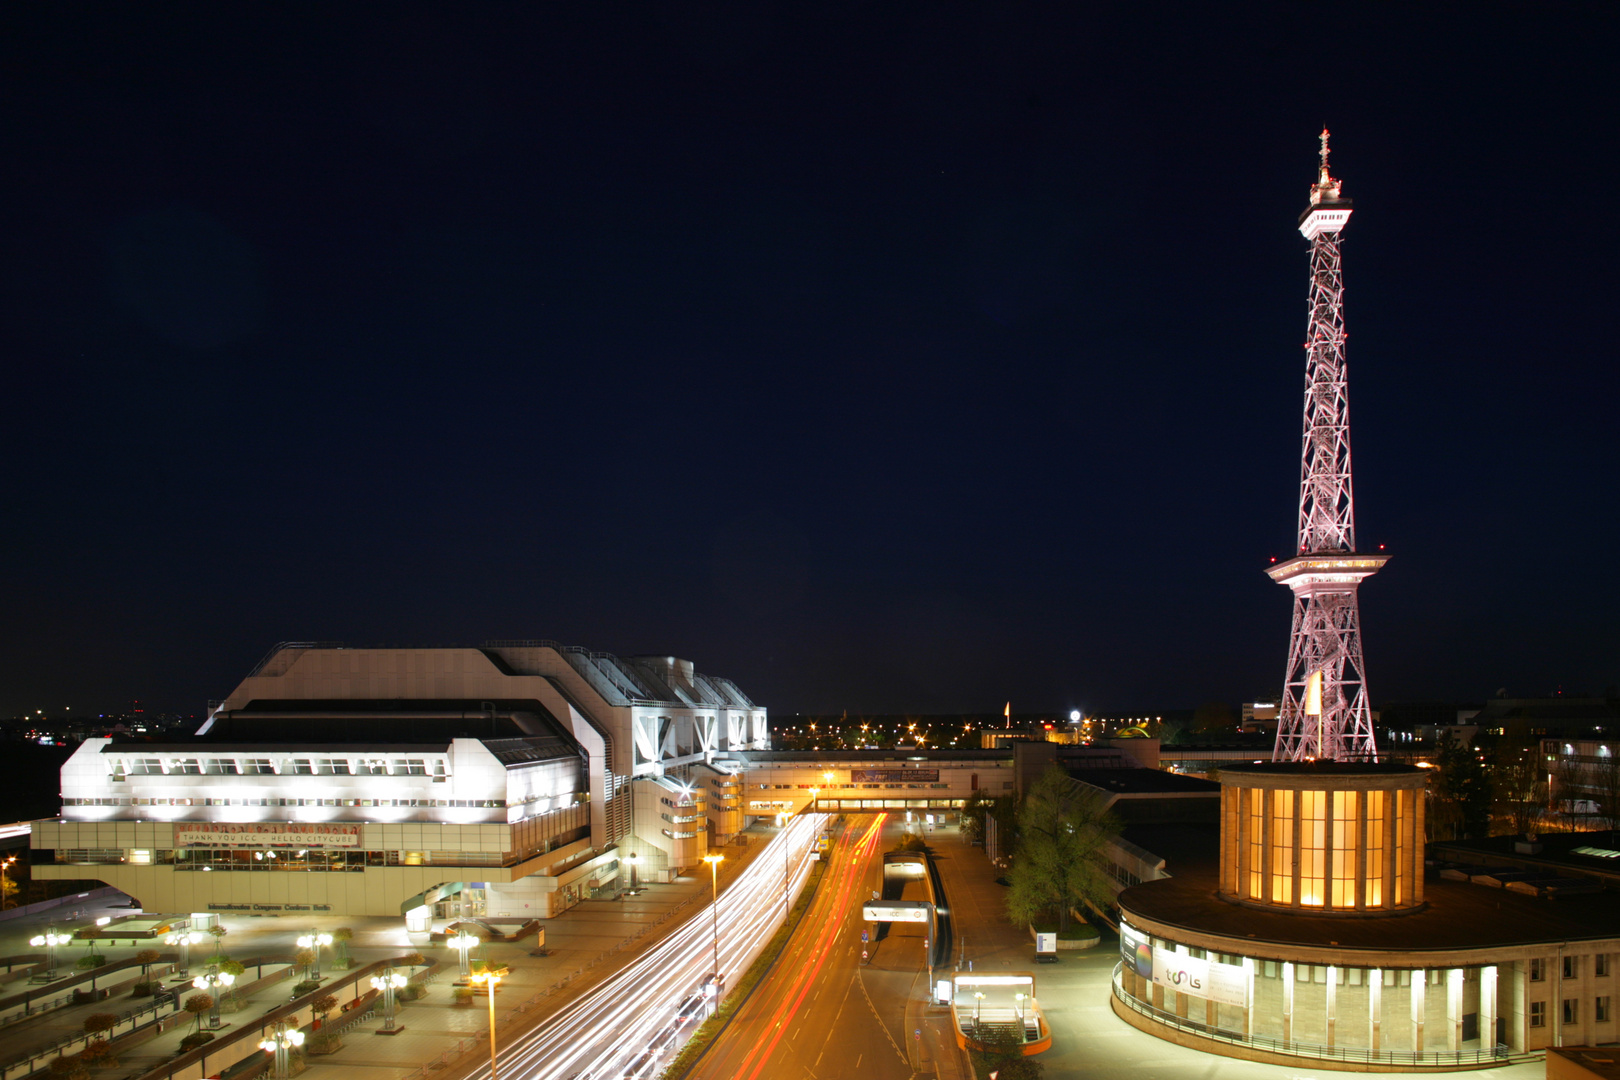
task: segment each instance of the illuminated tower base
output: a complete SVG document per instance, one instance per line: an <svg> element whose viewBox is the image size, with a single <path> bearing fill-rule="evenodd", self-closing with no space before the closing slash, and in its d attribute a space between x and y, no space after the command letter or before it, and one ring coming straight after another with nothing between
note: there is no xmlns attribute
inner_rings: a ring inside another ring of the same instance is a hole
<svg viewBox="0 0 1620 1080"><path fill-rule="evenodd" d="M1288 585L1295 594L1289 658L1273 759L1278 761L1331 760L1376 760L1376 749L1365 683L1356 589L1360 582L1384 566L1386 555L1326 554L1301 556L1267 569L1273 580Z"/></svg>

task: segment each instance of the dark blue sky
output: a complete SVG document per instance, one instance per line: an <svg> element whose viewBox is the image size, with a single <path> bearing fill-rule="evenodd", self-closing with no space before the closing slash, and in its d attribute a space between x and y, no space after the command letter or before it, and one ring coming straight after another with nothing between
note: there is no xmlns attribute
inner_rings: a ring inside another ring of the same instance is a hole
<svg viewBox="0 0 1620 1080"><path fill-rule="evenodd" d="M0 708L111 708L133 697L188 712L225 693L275 640L429 643L544 636L616 652L674 652L737 682L775 710L1165 709L1266 693L1283 677L1290 599L1260 571L1294 542L1307 249L1297 232L1323 123L1334 129L1334 165L1357 209L1344 242L1359 540L1395 558L1361 593L1373 702L1602 689L1617 681L1615 270L1615 8L1611 5L1031 5L742 1L734 4L11 5L0 11L0 212L6 511Z"/></svg>

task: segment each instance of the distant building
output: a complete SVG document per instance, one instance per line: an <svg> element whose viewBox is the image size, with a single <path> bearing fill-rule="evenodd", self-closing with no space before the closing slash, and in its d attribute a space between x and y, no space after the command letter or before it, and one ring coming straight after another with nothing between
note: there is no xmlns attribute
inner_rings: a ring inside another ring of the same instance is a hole
<svg viewBox="0 0 1620 1080"><path fill-rule="evenodd" d="M280 645L210 714L195 736L154 743L88 739L62 768L62 816L34 825L35 878L100 878L157 911L310 911L379 915L418 910L521 917L552 915L617 879L624 859L634 856L649 881L697 864L712 843L727 843L744 825L739 752L766 748L766 711L728 680L701 675L686 661L668 657L624 658L530 640L466 648L354 648L325 644Z"/></svg>

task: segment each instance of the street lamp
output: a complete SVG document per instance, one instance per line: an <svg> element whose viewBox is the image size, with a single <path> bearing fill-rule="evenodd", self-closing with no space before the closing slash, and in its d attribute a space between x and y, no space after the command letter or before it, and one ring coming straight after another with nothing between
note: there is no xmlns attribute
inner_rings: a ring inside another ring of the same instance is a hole
<svg viewBox="0 0 1620 1080"><path fill-rule="evenodd" d="M461 931L449 938L447 944L460 952L460 977L464 979L468 978L470 970L468 956L469 951L480 944L480 938L470 933Z"/></svg>
<svg viewBox="0 0 1620 1080"><path fill-rule="evenodd" d="M985 995L979 991L974 991L975 1003L974 1020L975 1028L979 1024L982 1002Z"/></svg>
<svg viewBox="0 0 1620 1080"><path fill-rule="evenodd" d="M637 867L639 860L639 855L636 853L631 853L627 856L627 860L630 866L630 882L629 895L636 895L638 891L638 884Z"/></svg>
<svg viewBox="0 0 1620 1080"><path fill-rule="evenodd" d="M489 1002L489 1029L491 1080L497 1080L495 1008L495 993L502 976L494 971L487 969L472 976L471 981L479 985L487 986Z"/></svg>
<svg viewBox="0 0 1620 1080"><path fill-rule="evenodd" d="M274 1054L274 1076L279 1080L287 1080L289 1073L289 1064L290 1050L302 1045L305 1040L304 1034L295 1027L289 1028L285 1022L278 1022L270 1038L262 1041L258 1044L260 1049Z"/></svg>
<svg viewBox="0 0 1620 1080"><path fill-rule="evenodd" d="M201 932L188 930L169 934L164 939L166 944L173 946L178 946L180 950L179 975L183 976L189 973L189 949L192 944L202 943L206 935Z"/></svg>
<svg viewBox="0 0 1620 1080"><path fill-rule="evenodd" d="M330 933L317 933L312 929L311 933L297 938L295 943L301 948L307 948L313 951L315 959L310 977L317 980L321 978L320 971L320 951L323 947L330 946L334 939Z"/></svg>
<svg viewBox="0 0 1620 1080"><path fill-rule="evenodd" d="M17 860L17 856L11 855L0 861L0 909L8 907L9 903L6 899L8 892L7 887L6 872Z"/></svg>
<svg viewBox="0 0 1620 1080"><path fill-rule="evenodd" d="M387 967L378 975L370 978L371 985L382 992L384 1000L384 1021L383 1032L394 1033L397 1029L395 1023L395 995L397 990L404 987L408 981L407 977L399 973L391 967Z"/></svg>
<svg viewBox="0 0 1620 1080"><path fill-rule="evenodd" d="M1025 996L1022 992L1014 994L1018 1018L1021 1024L1024 1019L1024 1014L1023 1003Z"/></svg>
<svg viewBox="0 0 1620 1080"><path fill-rule="evenodd" d="M210 1027L217 1029L220 1023L220 1007L222 995L221 987L227 992L235 980L235 976L226 972L220 972L211 969L208 973L199 976L192 980L193 987L199 990L213 990L211 996L213 1003L209 1016Z"/></svg>
<svg viewBox="0 0 1620 1080"><path fill-rule="evenodd" d="M37 935L30 939L30 944L35 947L43 946L47 948L47 975L54 975L54 951L57 946L68 944L71 940L71 935L58 933L51 929L42 935Z"/></svg>
<svg viewBox="0 0 1620 1080"><path fill-rule="evenodd" d="M714 1011L718 1010L719 985L718 936L718 907L717 876L718 866L724 859L724 855L711 853L703 856L703 861L709 864L711 868L713 947L713 959L712 982L714 1001Z"/></svg>

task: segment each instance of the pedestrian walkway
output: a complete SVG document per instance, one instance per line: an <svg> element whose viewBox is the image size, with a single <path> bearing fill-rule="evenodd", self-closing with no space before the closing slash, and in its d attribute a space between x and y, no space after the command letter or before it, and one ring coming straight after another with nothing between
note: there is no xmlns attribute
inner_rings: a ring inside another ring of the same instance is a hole
<svg viewBox="0 0 1620 1080"><path fill-rule="evenodd" d="M510 968L497 991L495 1009L499 1046L504 1046L554 1013L582 990L611 974L688 918L703 913L712 893L708 873L681 877L670 884L641 884L639 895L613 900L585 900L561 916L543 921L548 956L530 956L534 941L485 944L473 953L473 961L481 959ZM360 1024L343 1037L343 1048L330 1055L309 1057L304 1080L339 1080L343 1076L372 1080L420 1080L423 1076L454 1075L441 1071L462 1059L472 1063L488 1052L489 999L479 996L458 1004L452 993L458 961L448 948L436 946L446 968L424 999L401 1006L396 1022L406 1030L390 1037L372 1034L382 1026L380 1010L369 1023ZM722 892L764 846L768 835L745 832L748 842L725 848L718 881Z"/></svg>

